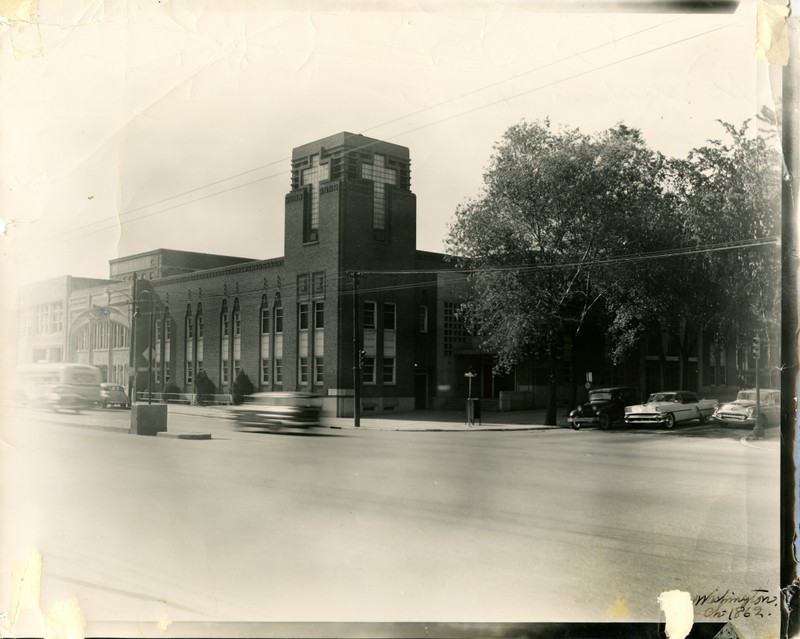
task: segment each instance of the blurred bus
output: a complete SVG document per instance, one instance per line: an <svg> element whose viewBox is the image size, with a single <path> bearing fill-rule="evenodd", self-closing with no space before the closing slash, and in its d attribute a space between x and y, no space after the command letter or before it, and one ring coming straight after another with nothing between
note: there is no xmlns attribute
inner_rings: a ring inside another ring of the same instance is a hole
<svg viewBox="0 0 800 639"><path fill-rule="evenodd" d="M66 409L78 412L82 409L91 407L101 401L100 391L101 373L98 368L87 365L68 363L50 363L48 364L34 364L18 367L15 374L16 399L24 405L36 408L48 408L55 411Z"/></svg>

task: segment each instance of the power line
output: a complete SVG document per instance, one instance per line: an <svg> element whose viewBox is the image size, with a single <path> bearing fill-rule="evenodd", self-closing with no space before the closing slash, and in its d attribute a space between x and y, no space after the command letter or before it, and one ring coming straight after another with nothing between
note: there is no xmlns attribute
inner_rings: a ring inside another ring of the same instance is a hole
<svg viewBox="0 0 800 639"><path fill-rule="evenodd" d="M284 158L234 175L134 209L65 232L62 237L107 221L116 221L113 225L103 227L68 238L64 241L74 240L148 218L162 213L265 181L286 174L284 170L183 202L146 214L129 219L121 220L122 216L184 196L291 159ZM585 76L676 45L681 44L742 23L740 22L724 25L649 49L573 75L550 82L496 101L485 104L405 131L396 135L387 137L385 141L393 140L481 110L508 101L581 77ZM434 108L487 89L528 74L573 58L611 44L605 43L541 66L507 80L501 81L444 101L429 108ZM663 26L672 21L667 21L658 25L628 34L616 42L638 35L651 29ZM414 115L419 112L414 113L374 126L372 130ZM356 149L368 148L373 143L368 143Z"/></svg>

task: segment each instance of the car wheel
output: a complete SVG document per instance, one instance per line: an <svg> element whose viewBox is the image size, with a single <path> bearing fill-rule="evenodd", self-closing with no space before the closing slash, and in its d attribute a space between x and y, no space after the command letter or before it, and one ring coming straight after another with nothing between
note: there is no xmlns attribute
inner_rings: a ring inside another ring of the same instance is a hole
<svg viewBox="0 0 800 639"><path fill-rule="evenodd" d="M599 417L599 426L601 430L607 430L611 424L611 420L609 415L603 412Z"/></svg>
<svg viewBox="0 0 800 639"><path fill-rule="evenodd" d="M699 419L700 423L703 424L708 424L710 420L710 417L707 415L703 416L701 415Z"/></svg>
<svg viewBox="0 0 800 639"><path fill-rule="evenodd" d="M580 430L580 425L575 423L572 423L571 426L572 429L578 431L576 430Z"/></svg>
<svg viewBox="0 0 800 639"><path fill-rule="evenodd" d="M665 427L668 429L672 429L675 425L675 418L673 414L668 413L665 417Z"/></svg>

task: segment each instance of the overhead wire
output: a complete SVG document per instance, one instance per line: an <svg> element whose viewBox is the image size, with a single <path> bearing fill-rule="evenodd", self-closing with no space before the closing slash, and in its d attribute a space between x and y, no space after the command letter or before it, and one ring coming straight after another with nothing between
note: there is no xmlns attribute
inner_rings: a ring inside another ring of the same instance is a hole
<svg viewBox="0 0 800 639"><path fill-rule="evenodd" d="M255 168L248 170L152 203L79 227L66 231L59 237L66 236L94 225L113 220L114 224L95 229L68 238L63 241L72 241L97 233L109 230L154 216L213 197L253 185L286 174L285 170L239 184L149 213L127 219L120 219L125 215L175 199L291 159L283 158ZM386 142L481 110L526 95L627 62L636 58L646 55L741 24L741 22L727 24L695 34L595 67L507 97L406 130L393 136L388 136ZM595 46L580 52L538 67L519 75L446 100L429 108L435 108L473 94L562 62L662 26L673 21L672 20L628 34L613 42ZM368 129L373 130L417 114L417 112L391 120ZM368 148L373 142L361 146ZM426 108L422 112L430 110Z"/></svg>

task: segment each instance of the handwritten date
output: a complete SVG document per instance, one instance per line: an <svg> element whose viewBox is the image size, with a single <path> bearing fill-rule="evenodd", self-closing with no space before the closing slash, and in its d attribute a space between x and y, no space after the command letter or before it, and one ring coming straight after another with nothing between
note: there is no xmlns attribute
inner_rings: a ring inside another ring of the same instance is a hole
<svg viewBox="0 0 800 639"><path fill-rule="evenodd" d="M770 594L767 589L757 589L744 593L737 593L729 589L724 591L715 588L709 593L702 595L695 596L693 602L696 608L702 608L703 617L707 619L726 620L731 621L742 618L765 618L772 615L778 607L778 597Z"/></svg>

